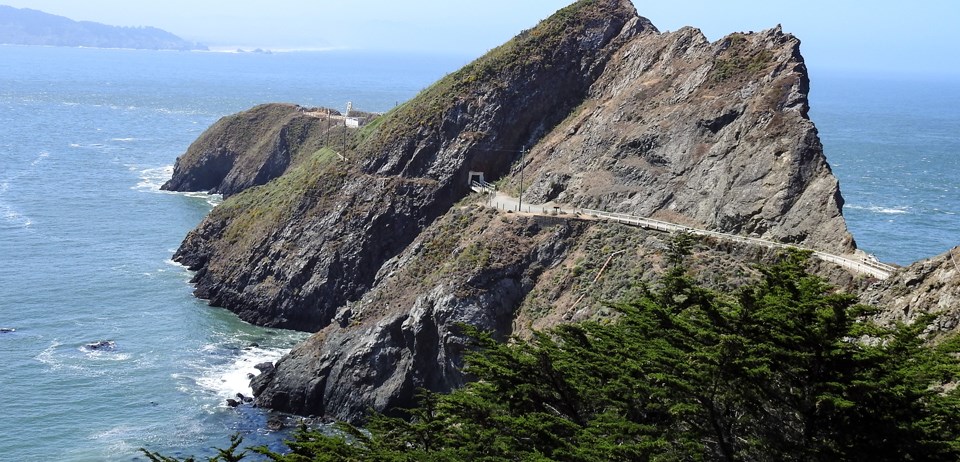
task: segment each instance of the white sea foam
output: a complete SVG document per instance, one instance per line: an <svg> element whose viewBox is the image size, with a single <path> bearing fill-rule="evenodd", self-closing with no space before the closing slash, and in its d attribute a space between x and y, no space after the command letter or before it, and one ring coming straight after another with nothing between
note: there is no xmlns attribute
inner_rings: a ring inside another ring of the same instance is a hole
<svg viewBox="0 0 960 462"><path fill-rule="evenodd" d="M114 454L135 454L139 445L130 442L144 437L145 429L139 428L135 428L125 425L120 425L111 429L93 434L91 438Z"/></svg>
<svg viewBox="0 0 960 462"><path fill-rule="evenodd" d="M168 166L140 169L136 166L128 166L129 169L133 171L139 170L140 176L140 180L132 189L150 192L157 192L167 194L174 194L188 197L204 199L212 208L222 202L222 195L218 194L210 194L202 192L189 192L165 191L160 189L162 185L172 177L174 167L171 165Z"/></svg>
<svg viewBox="0 0 960 462"><path fill-rule="evenodd" d="M30 166L36 166L40 163L45 159L49 157L49 152L43 151L39 153L39 155L31 162Z"/></svg>
<svg viewBox="0 0 960 462"><path fill-rule="evenodd" d="M86 359L94 361L123 361L131 359L132 355L130 353L120 352L113 349L96 349L85 346L82 346L77 349L84 355Z"/></svg>
<svg viewBox="0 0 960 462"><path fill-rule="evenodd" d="M29 217L25 216L6 203L0 202L0 216L2 216L4 222L15 228L29 228L33 225L33 221Z"/></svg>
<svg viewBox="0 0 960 462"><path fill-rule="evenodd" d="M223 399L235 397L237 393L252 397L249 374L257 375L261 373L253 366L265 362L274 362L280 359L289 349L253 347L244 348L237 356L232 358L226 363L203 367L195 381L197 385ZM203 351L213 352L219 350L219 346L210 344L204 347Z"/></svg>
<svg viewBox="0 0 960 462"><path fill-rule="evenodd" d="M59 369L61 365L60 361L56 360L55 352L61 343L54 339L49 346L34 357L34 359L45 365L50 366L53 370Z"/></svg>
<svg viewBox="0 0 960 462"><path fill-rule="evenodd" d="M58 339L52 341L49 346L35 356L35 360L48 367L49 371L58 371L65 370L85 376L101 376L109 374L109 370L101 367L93 366L97 363L122 361L131 360L132 354L115 350L101 350L91 349L84 346L78 346L74 348L64 346Z"/></svg>
<svg viewBox="0 0 960 462"><path fill-rule="evenodd" d="M885 214L905 214L909 213L910 207L906 206L891 207L873 206L845 205L844 207L848 209L857 210L864 210L869 211L874 213Z"/></svg>
<svg viewBox="0 0 960 462"><path fill-rule="evenodd" d="M149 168L140 170L140 180L133 189L147 191L160 191L160 187L168 180L171 178L173 171L173 166L171 165L159 167ZM131 165L131 169L135 169L137 168Z"/></svg>
<svg viewBox="0 0 960 462"><path fill-rule="evenodd" d="M129 142L136 141L137 139L132 137L129 137L125 138L112 138L111 141L125 142Z"/></svg>
<svg viewBox="0 0 960 462"><path fill-rule="evenodd" d="M223 199L222 195L218 194L210 194L199 192L187 192L183 193L176 193L189 197L204 199L212 208L222 203Z"/></svg>

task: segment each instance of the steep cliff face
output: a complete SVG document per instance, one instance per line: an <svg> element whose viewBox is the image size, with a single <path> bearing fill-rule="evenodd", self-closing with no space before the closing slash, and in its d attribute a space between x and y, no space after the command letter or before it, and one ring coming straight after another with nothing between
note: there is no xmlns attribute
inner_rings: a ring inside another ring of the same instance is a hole
<svg viewBox="0 0 960 462"><path fill-rule="evenodd" d="M525 192L533 203L555 200L585 207L659 217L699 227L751 235L847 254L856 247L842 217L840 189L825 159L815 127L808 117L808 78L796 38L781 32L780 27L759 33L733 34L712 44L696 29L686 28L671 33L636 37L617 52L583 106L531 152L526 168L528 187Z"/></svg>
<svg viewBox="0 0 960 462"><path fill-rule="evenodd" d="M318 150L331 131L342 130L341 123L334 125L330 119L319 115L335 113L326 109L309 111L305 108L290 104L264 104L238 114L222 118L202 134L175 163L173 176L160 189L175 191L205 191L229 196L253 186L262 185L281 175L293 164Z"/></svg>
<svg viewBox="0 0 960 462"><path fill-rule="evenodd" d="M389 409L406 406L420 387L441 393L459 387L466 380L460 369L468 341L459 325L468 324L505 340L509 335L529 336L533 330L551 327L560 323L616 316L605 302L629 297L641 283L653 284L670 268L663 250L670 246L671 236L622 225L567 217L536 217L500 213L494 209L476 205L455 208L431 225L402 254L383 265L371 289L360 301L341 307L331 324L299 345L277 363L274 369L255 378L252 384L259 405L286 412L354 421L361 419L368 408ZM760 278L754 263L775 261L776 250L704 239L693 242L685 263L700 282L710 287L729 289ZM852 288L849 274L818 267L839 285Z"/></svg>
<svg viewBox="0 0 960 462"><path fill-rule="evenodd" d="M356 134L355 144L339 154L322 148L309 156L297 170L267 185L250 189L215 210L186 239L174 258L196 270L197 295L238 313L244 319L254 323L315 331L327 326L337 307L360 298L370 287L380 264L402 251L428 225L468 192L466 177L469 170L484 170L494 178L506 172L523 144L532 145L580 103L612 54L630 37L656 32L648 22L637 17L629 1L602 0L575 4L432 86L413 100L369 124ZM236 164L257 164L258 155L236 158ZM205 165L218 166L214 155Z"/></svg>
<svg viewBox="0 0 960 462"><path fill-rule="evenodd" d="M929 333L934 337L948 333L960 333L960 247L955 247L946 253L920 261L901 269L891 277L868 288L861 296L862 302L884 309L877 317L880 322L890 324L898 322L911 323L926 314L938 315Z"/></svg>
<svg viewBox="0 0 960 462"><path fill-rule="evenodd" d="M467 342L459 326L466 323L504 338L511 332L514 310L536 285L542 270L557 265L568 254L567 249L588 226L584 223L571 222L558 226L545 226L528 217L503 217L492 209L467 207L454 209L427 229L407 250L381 267L373 289L359 301L342 307L331 325L298 346L271 371L256 378L253 384L260 405L285 411L355 420L371 407L386 409L406 405L419 388L446 391L463 384L462 357Z"/></svg>
<svg viewBox="0 0 960 462"><path fill-rule="evenodd" d="M380 409L407 403L416 387L447 391L464 381L459 369L465 342L457 323L470 324L504 337L567 321L606 315L602 302L625 296L635 281L653 281L663 268L670 237L590 220L520 216L473 208L476 197L455 206L468 195L467 172L480 171L509 191L524 193L525 202L555 200L575 205L645 214L736 233L754 234L841 253L855 248L841 215L842 200L806 111L807 78L796 39L775 29L756 34L735 34L713 44L692 28L662 35L625 0L581 0L424 91L415 98L350 135L348 143L332 145L314 132L279 149L233 148L231 130L215 126L207 140L187 154L175 177L234 193L187 236L174 258L195 270L196 294L257 324L319 331L254 382L259 405L299 413L355 420L370 406ZM770 250L703 241L694 262L707 283L717 287L732 287L753 276L749 263L773 257ZM253 128L244 146L273 146L287 120L300 120L295 108L274 107L272 121ZM229 168L222 167L218 152L231 152ZM852 278L839 274L837 280L852 285Z"/></svg>

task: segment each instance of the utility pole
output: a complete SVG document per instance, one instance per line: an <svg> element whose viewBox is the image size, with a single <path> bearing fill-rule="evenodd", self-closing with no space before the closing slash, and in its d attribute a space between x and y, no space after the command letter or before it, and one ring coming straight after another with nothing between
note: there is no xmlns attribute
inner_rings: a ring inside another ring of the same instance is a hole
<svg viewBox="0 0 960 462"><path fill-rule="evenodd" d="M523 184L523 173L525 154L526 149L524 145L521 150L520 169L520 190L518 202L518 212L522 212L522 206Z"/></svg>

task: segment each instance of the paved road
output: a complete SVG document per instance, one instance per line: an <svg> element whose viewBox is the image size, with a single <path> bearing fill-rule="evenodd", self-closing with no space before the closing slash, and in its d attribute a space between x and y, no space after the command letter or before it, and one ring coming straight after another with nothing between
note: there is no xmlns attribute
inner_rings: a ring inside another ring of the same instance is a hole
<svg viewBox="0 0 960 462"><path fill-rule="evenodd" d="M480 192L488 192L483 199L484 204L498 209L530 214L554 216L558 210L572 215L555 215L572 217L574 212L580 214L580 218L602 219L653 230L668 232L686 232L696 235L707 236L725 240L747 243L772 248L797 248L811 250L816 258L833 263L845 268L881 279L886 279L895 271L896 267L862 258L857 255L837 255L826 252L768 240L701 229L649 218L597 210L575 208L556 203L536 204L521 203L520 199L515 198L498 191L489 194L490 188L475 185L474 190Z"/></svg>

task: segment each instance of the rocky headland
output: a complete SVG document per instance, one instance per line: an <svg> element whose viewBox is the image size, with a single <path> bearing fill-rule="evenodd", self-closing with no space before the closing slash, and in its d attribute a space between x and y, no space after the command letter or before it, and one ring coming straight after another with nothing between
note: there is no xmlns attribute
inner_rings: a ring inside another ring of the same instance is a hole
<svg viewBox="0 0 960 462"><path fill-rule="evenodd" d="M419 387L443 392L462 385L463 323L488 331L503 339L560 323L613 315L603 303L629 296L638 283L654 283L667 267L673 236L569 214L550 216L503 212L486 206L467 184L472 171L532 204L553 201L579 207L642 215L699 228L762 238L850 256L857 249L842 216L843 200L808 112L809 81L797 38L776 28L754 33L736 33L712 43L693 27L662 34L626 0L580 0L437 83L384 116L365 115L351 127L337 111L284 104L263 105L218 121L181 156L165 189L220 192L227 198L185 239L173 258L195 271L196 295L253 323L317 332L253 381L258 405L295 413L356 421L368 408L385 409L408 404ZM882 282L814 259L811 269L878 306L890 307L884 319L891 322L929 311L953 312L940 326L955 331L960 271L954 253L911 265ZM758 276L754 264L775 258L776 249L708 238L696 238L686 262L693 276L711 287L734 288Z"/></svg>

